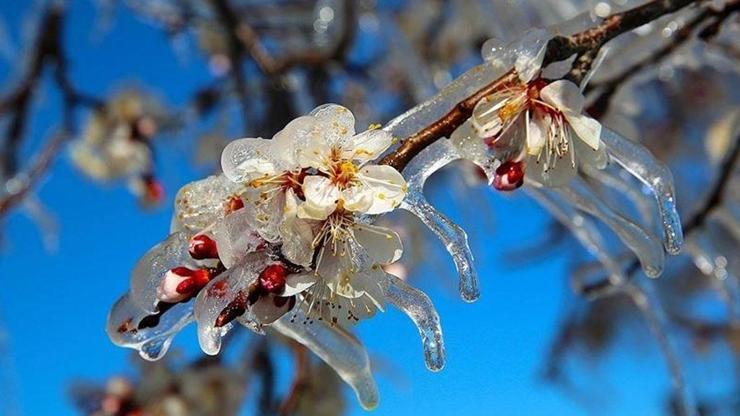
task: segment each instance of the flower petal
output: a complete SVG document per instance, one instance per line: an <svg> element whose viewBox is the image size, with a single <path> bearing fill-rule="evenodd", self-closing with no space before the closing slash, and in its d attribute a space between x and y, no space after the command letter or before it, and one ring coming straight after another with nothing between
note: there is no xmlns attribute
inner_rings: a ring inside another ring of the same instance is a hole
<svg viewBox="0 0 740 416"><path fill-rule="evenodd" d="M317 281L317 276L312 272L290 275L286 279L286 283L284 291L281 294L281 296L291 296L302 292L308 289L314 285Z"/></svg>
<svg viewBox="0 0 740 416"><path fill-rule="evenodd" d="M341 155L342 159L359 161L361 164L378 158L393 142L393 137L391 133L380 129L371 129L363 132L347 140L345 144L341 147L342 151Z"/></svg>
<svg viewBox="0 0 740 416"><path fill-rule="evenodd" d="M383 264L388 264L393 263L401 258L403 251L402 242L399 235L393 230L383 227L366 224L356 224L351 227L356 240L367 252L374 263Z"/></svg>
<svg viewBox="0 0 740 416"><path fill-rule="evenodd" d="M316 135L318 126L317 120L313 117L309 116L303 116L295 119L290 122L280 131L273 136L271 146L271 150L276 159L281 160L284 170L292 170L299 165L299 154L307 148L310 138Z"/></svg>
<svg viewBox="0 0 740 416"><path fill-rule="evenodd" d="M335 185L327 178L322 176L308 176L304 179L303 186L303 190L306 201L299 206L297 214L299 218L309 219L324 220L335 210L339 197L339 191Z"/></svg>
<svg viewBox="0 0 740 416"><path fill-rule="evenodd" d="M303 148L297 151L297 160L301 168L314 168L324 172L328 171L329 158L331 154L333 143L322 127L318 127L306 140Z"/></svg>
<svg viewBox="0 0 740 416"><path fill-rule="evenodd" d="M330 139L330 144L341 144L340 141L350 138L355 135L355 120L354 116L350 110L340 105L329 103L320 106L311 111L310 115L314 117L321 122L326 130L325 133Z"/></svg>
<svg viewBox="0 0 740 416"><path fill-rule="evenodd" d="M279 230L282 242L281 253L292 263L304 266L309 266L312 260L314 251L313 246L314 233L310 223L304 219L298 218L298 201L292 189L287 190L285 200L284 211Z"/></svg>
<svg viewBox="0 0 740 416"><path fill-rule="evenodd" d="M578 87L575 83L567 80L558 80L549 84L540 90L540 96L543 101L564 112L569 111L573 113L582 113L585 102L585 99Z"/></svg>
<svg viewBox="0 0 740 416"><path fill-rule="evenodd" d="M539 155L547 140L549 117L535 113L528 123L527 126L526 140L527 144L527 153L531 155Z"/></svg>
<svg viewBox="0 0 740 416"><path fill-rule="evenodd" d="M579 138L593 150L599 150L601 139L601 124L594 119L583 114L566 111L564 114L570 126Z"/></svg>
<svg viewBox="0 0 740 416"><path fill-rule="evenodd" d="M221 156L221 164L224 175L233 182L240 183L246 183L256 178L269 175L275 172L276 168L273 162L273 157L270 150L270 141L259 138L244 138L230 142L224 149Z"/></svg>
<svg viewBox="0 0 740 416"><path fill-rule="evenodd" d="M354 212L365 212L372 206L375 195L374 190L363 183L359 183L341 191L340 198L343 207L348 210Z"/></svg>
<svg viewBox="0 0 740 416"><path fill-rule="evenodd" d="M531 31L522 39L522 43L527 44L528 47L523 47L518 50L518 55L516 58L514 66L522 82L527 83L534 79L540 71L544 60L547 44L543 40L541 34L536 31ZM531 37L532 40L525 39Z"/></svg>
<svg viewBox="0 0 740 416"><path fill-rule="evenodd" d="M182 187L178 192L175 199L175 212L173 218L173 228L178 229L184 229L191 233L196 233L204 229L225 216L229 198L236 194L241 187L222 175L218 175L190 183Z"/></svg>
<svg viewBox="0 0 740 416"><path fill-rule="evenodd" d="M383 165L371 165L363 167L358 175L361 181L373 191L373 205L364 213L374 215L392 211L399 205L408 191L408 187L404 178L397 170L392 167Z"/></svg>
<svg viewBox="0 0 740 416"><path fill-rule="evenodd" d="M242 263L248 255L256 250L263 242L262 238L250 227L251 217L246 209L240 209L228 215L214 226L211 232L217 245L220 259L226 268L230 268L236 264Z"/></svg>

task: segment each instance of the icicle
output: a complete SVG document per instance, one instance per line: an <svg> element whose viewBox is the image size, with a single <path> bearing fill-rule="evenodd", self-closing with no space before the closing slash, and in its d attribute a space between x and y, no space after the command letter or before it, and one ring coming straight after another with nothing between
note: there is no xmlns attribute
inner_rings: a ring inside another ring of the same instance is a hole
<svg viewBox="0 0 740 416"><path fill-rule="evenodd" d="M597 195L588 186L583 180L577 177L573 179L567 187L555 188L555 191L580 209L598 218L611 228L625 245L630 248L640 261L646 274L651 277L657 277L662 273L664 262L664 252L659 242L638 225L618 214Z"/></svg>
<svg viewBox="0 0 740 416"><path fill-rule="evenodd" d="M671 254L677 254L680 250L683 240L683 234L680 219L676 209L676 202L672 175L669 169L661 162L656 159L646 148L619 135L606 128L603 128L601 137L613 159L652 190L656 198L663 228L665 249Z"/></svg>
<svg viewBox="0 0 740 416"><path fill-rule="evenodd" d="M581 167L583 172L590 178L607 187L611 188L627 197L634 205L642 220L651 228L655 225L652 202L649 196L644 193L629 180L629 177L625 177L622 173L627 174L626 170L618 173L612 173L605 170L595 169L587 165Z"/></svg>
<svg viewBox="0 0 740 416"><path fill-rule="evenodd" d="M469 246L465 231L442 214L427 202L423 194L423 190L426 179L438 170L460 157L447 139L442 139L429 146L410 162L403 173L409 188L406 198L400 207L415 215L436 234L452 257L458 272L460 282L459 286L461 295L464 300L470 302L477 300L479 296L479 290L472 252Z"/></svg>
<svg viewBox="0 0 740 416"><path fill-rule="evenodd" d="M629 284L626 291L643 315L665 359L678 400L681 407L680 414L684 416L693 416L697 415L693 394L685 380L682 367L676 353L676 349L667 332L667 320L661 303L655 294L651 280L642 279L640 284L633 283Z"/></svg>
<svg viewBox="0 0 740 416"><path fill-rule="evenodd" d="M193 321L192 302L176 305L159 317L155 325L148 327L139 327L139 323L150 314L141 308L131 300L129 295L125 295L118 300L111 310L107 320L106 332L113 343L117 345L138 350L141 357L150 361L159 360L167 351L175 335L185 326Z"/></svg>
<svg viewBox="0 0 740 416"><path fill-rule="evenodd" d="M386 300L407 314L417 327L422 338L422 343L427 367L432 371L440 371L445 365L445 350L439 316L428 296L421 291L412 287L394 275L386 274L385 289Z"/></svg>
<svg viewBox="0 0 740 416"><path fill-rule="evenodd" d="M353 388L363 408L369 410L377 407L379 400L377 387L371 373L369 357L365 349L354 336L338 325L332 326L324 321L317 320L310 324L304 323L307 319L302 310L296 309L294 313L289 313L274 323L272 327L284 335L290 337L308 348L335 370L340 377Z"/></svg>
<svg viewBox="0 0 740 416"><path fill-rule="evenodd" d="M600 290L590 295L594 297L599 297L608 293L623 284L625 280L622 270L618 263L604 248L602 236L595 223L589 218L578 212L572 205L565 202L551 191L545 189L528 186L527 191L559 221L571 231L575 237L588 252L593 255L606 270L609 276L609 287L604 291ZM584 280L574 276L573 286L576 292L583 293L587 285Z"/></svg>

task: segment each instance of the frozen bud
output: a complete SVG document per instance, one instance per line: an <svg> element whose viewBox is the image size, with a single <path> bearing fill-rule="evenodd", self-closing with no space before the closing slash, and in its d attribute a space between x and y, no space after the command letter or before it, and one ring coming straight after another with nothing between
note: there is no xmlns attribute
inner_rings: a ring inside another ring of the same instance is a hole
<svg viewBox="0 0 740 416"><path fill-rule="evenodd" d="M523 184L524 176L524 167L522 162L506 161L496 169L493 183L494 189L501 191L512 191L518 188Z"/></svg>
<svg viewBox="0 0 740 416"><path fill-rule="evenodd" d="M188 294L178 293L178 289L183 282L190 280L193 273L193 270L183 267L177 267L168 271L165 275L157 289L157 298L163 302L174 303L180 302L188 297Z"/></svg>
<svg viewBox="0 0 740 416"><path fill-rule="evenodd" d="M272 293L280 293L285 289L287 272L285 268L282 264L272 264L264 269L259 276L259 282L262 289L267 292Z"/></svg>
<svg viewBox="0 0 740 416"><path fill-rule="evenodd" d="M244 207L244 203L242 200L239 196L232 196L228 201L225 207L226 213L227 215Z"/></svg>
<svg viewBox="0 0 740 416"><path fill-rule="evenodd" d="M208 259L219 259L217 245L215 241L206 235L201 234L193 237L190 242L189 249L189 253L192 258L197 260Z"/></svg>
<svg viewBox="0 0 740 416"><path fill-rule="evenodd" d="M224 326L245 313L247 308L248 296L243 291L239 291L234 300L232 301L221 311L214 324L215 327L219 328Z"/></svg>
<svg viewBox="0 0 740 416"><path fill-rule="evenodd" d="M176 289L178 293L191 295L195 293L204 287L211 279L211 273L207 270L203 269L193 271L190 279L187 280L180 283Z"/></svg>
<svg viewBox="0 0 740 416"><path fill-rule="evenodd" d="M164 189L161 183L155 178L151 175L145 175L143 179L144 183L144 191L146 199L151 202L156 203L161 202L164 196Z"/></svg>

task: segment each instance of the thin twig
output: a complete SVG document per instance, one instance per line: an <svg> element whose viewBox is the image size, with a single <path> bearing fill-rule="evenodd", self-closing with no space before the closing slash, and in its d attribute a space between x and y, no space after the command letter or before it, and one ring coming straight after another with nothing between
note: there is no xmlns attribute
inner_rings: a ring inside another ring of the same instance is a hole
<svg viewBox="0 0 740 416"><path fill-rule="evenodd" d="M722 10L716 10L708 6L683 26L672 40L661 48L648 56L643 60L636 63L626 69L620 74L608 80L593 84L586 89L587 93L597 90L598 95L587 109L588 113L594 117L599 118L608 111L613 96L622 85L644 70L662 61L687 42L694 39L692 35L700 26L710 20L715 19L712 24L702 29L698 34L698 38L706 41L711 39L719 30L719 26L732 14L740 9L740 0L733 0L726 4Z"/></svg>

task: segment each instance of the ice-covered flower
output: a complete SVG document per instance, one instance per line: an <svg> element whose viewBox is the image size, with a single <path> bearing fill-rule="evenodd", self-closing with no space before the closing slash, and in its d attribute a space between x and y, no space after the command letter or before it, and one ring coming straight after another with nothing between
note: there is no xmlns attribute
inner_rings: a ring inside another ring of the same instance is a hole
<svg viewBox="0 0 740 416"><path fill-rule="evenodd" d="M139 197L142 203L149 204L160 202L163 196L162 187L153 174L153 150L151 144L163 116L161 108L153 99L135 91L125 91L95 110L88 120L80 137L71 143L71 159L78 169L93 179L101 181L127 180L132 193Z"/></svg>
<svg viewBox="0 0 740 416"><path fill-rule="evenodd" d="M378 129L371 130L355 135L354 117L348 109L334 104L327 104L317 108L308 115L295 119L270 140L255 138L240 139L229 144L222 153L222 166L225 176L235 183L244 186L243 198L254 219L253 226L267 241L283 244L283 254L293 263L308 267L313 259L313 250L301 250L315 241L314 230L322 227L315 221L325 221L336 211L338 218L344 213L379 214L391 211L400 204L406 192L406 184L400 173L391 167L367 164L390 146L393 140L389 133Z"/></svg>
<svg viewBox="0 0 740 416"><path fill-rule="evenodd" d="M363 406L370 408L378 402L366 352L343 326L370 315L386 301L405 311L416 324L422 336L427 365L435 371L444 365L444 353L439 319L429 297L384 271L381 266L395 262L401 255L401 239L391 230L369 224L372 217L355 215L350 211L338 208L324 220L300 219L297 214L299 204L304 202L300 188L253 183L260 180L273 183L286 171L263 169L267 164L257 164L262 170L244 185L223 176L214 176L186 185L178 192L170 236L147 253L133 270L130 291L114 305L109 316L107 331L114 343L139 350L144 359L157 359L163 356L177 333L190 322L197 321L199 342L205 353L214 354L219 351L222 338L236 322L260 334L267 324L306 345L329 364L356 392ZM273 242L253 227L259 207L248 195L250 190L265 187L280 196L283 207L280 226L292 231L278 234ZM310 259L306 266L288 260L286 247L292 245L297 255ZM298 238L296 227L307 227L307 238ZM320 173L300 166L309 175Z"/></svg>
<svg viewBox="0 0 740 416"><path fill-rule="evenodd" d="M318 220L326 220L335 210L372 215L386 213L396 208L403 199L407 191L406 182L397 170L389 166L367 164L382 154L393 142L392 134L380 129L371 129L356 135L354 128L354 118L351 112L343 107L335 105L326 105L316 109L312 113L318 127L304 138L306 147L299 152L299 161L302 167L315 169L317 174L306 177L303 184L304 201L299 208L299 217Z"/></svg>
<svg viewBox="0 0 740 416"><path fill-rule="evenodd" d="M363 405L370 408L378 402L366 352L344 327L374 313L387 302L404 311L414 321L421 334L428 368L436 371L444 365L444 349L439 318L428 297L382 269L398 260L402 252L401 240L393 230L373 225L375 215L393 210L406 195L406 183L399 173L390 167L369 165L392 143L391 135L379 129L354 135L354 118L349 110L336 105L324 105L290 123L270 140L243 138L228 145L222 156L223 174L185 185L177 194L170 236L140 259L132 275L131 289L111 310L107 332L116 344L138 349L143 357L155 360L163 355L177 332L191 321L197 321L199 342L205 353L217 354L222 339L235 321L259 333L268 325L306 345L329 364L354 389Z"/></svg>
<svg viewBox="0 0 740 416"><path fill-rule="evenodd" d="M463 156L474 161L483 167L496 189L511 190L522 185L524 171L529 181L547 186L562 186L576 175L579 165L587 165L600 169L604 167L607 161L606 147L601 140L601 124L583 113L585 100L576 84L568 80L547 80L541 77L541 67L545 51L544 44L538 48L528 48L515 59L514 66L516 77L498 90L480 100L475 107L469 120L450 137Z"/></svg>

